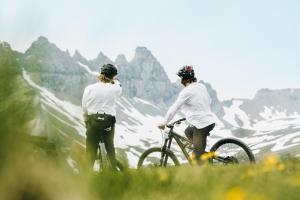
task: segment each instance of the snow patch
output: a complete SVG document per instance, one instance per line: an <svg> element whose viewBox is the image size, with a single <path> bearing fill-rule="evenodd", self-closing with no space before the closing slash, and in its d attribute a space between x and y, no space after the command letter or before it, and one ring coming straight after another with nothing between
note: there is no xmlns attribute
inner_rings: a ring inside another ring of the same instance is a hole
<svg viewBox="0 0 300 200"><path fill-rule="evenodd" d="M282 111L276 110L272 105L269 109L267 106L264 106L264 111L258 114L261 116L261 117L267 120L272 119L276 119L289 117L289 114L287 114L287 110L286 109ZM295 114L294 112L293 114Z"/></svg>
<svg viewBox="0 0 300 200"><path fill-rule="evenodd" d="M232 125L236 127L240 127L240 126L237 122L235 118L236 116L243 124L241 127L248 129L250 129L251 128L250 123L250 119L248 115L242 110L241 111L240 107L243 103L243 101L239 100L233 100L232 105L228 108L229 107L224 107L225 114L224 119L224 120L228 122Z"/></svg>
<svg viewBox="0 0 300 200"><path fill-rule="evenodd" d="M73 105L72 103L58 99L54 94L50 92L46 89L38 85L32 81L29 74L23 69L23 77L27 82L29 85L38 90L42 98L41 102L67 117L70 121L74 123L74 125L68 124L69 125L77 130L78 133L84 136L85 136L85 129L83 119L83 112L81 108L81 107Z"/></svg>
<svg viewBox="0 0 300 200"><path fill-rule="evenodd" d="M81 63L82 62L77 62L78 64L90 74L94 76L99 76L99 73L95 71L92 71L88 66Z"/></svg>
<svg viewBox="0 0 300 200"><path fill-rule="evenodd" d="M160 108L145 100L141 99L137 97L132 98L136 101L140 102L147 105L151 106L157 109L161 109Z"/></svg>

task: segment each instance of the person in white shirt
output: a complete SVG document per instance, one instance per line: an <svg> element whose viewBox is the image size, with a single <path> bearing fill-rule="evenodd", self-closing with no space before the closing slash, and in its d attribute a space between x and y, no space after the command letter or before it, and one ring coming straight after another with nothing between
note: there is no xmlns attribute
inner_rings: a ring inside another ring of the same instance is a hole
<svg viewBox="0 0 300 200"><path fill-rule="evenodd" d="M206 140L209 133L215 126L214 116L210 109L211 99L204 85L200 83L198 83L192 66L183 66L177 74L181 78L181 82L185 88L181 91L176 101L169 109L166 115L164 120L158 127L161 129L165 129L165 126L172 120L175 115L177 111L181 110L184 114L188 124L189 124L185 131L186 136L193 142L194 149L193 156L198 163L201 163L200 156L205 153L206 144Z"/></svg>
<svg viewBox="0 0 300 200"><path fill-rule="evenodd" d="M116 117L116 100L121 94L122 89L120 84L115 78L117 74L117 69L114 65L110 64L106 64L101 67L101 71L97 83L87 86L84 91L82 101L82 105L86 127L87 128L86 135L86 151L89 167L93 167L96 159L97 149L100 141L103 141L112 167L114 170L116 167L116 163L114 141L114 136Z"/></svg>

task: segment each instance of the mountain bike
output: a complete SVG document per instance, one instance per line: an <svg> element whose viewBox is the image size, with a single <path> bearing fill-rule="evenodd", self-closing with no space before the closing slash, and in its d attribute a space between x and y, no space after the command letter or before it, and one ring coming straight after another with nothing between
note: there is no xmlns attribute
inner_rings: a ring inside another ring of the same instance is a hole
<svg viewBox="0 0 300 200"><path fill-rule="evenodd" d="M102 172L109 169L112 169L112 167L108 157L107 154L103 141L100 141L98 145L97 152L97 158L98 162L96 162L96 167L95 171ZM120 161L116 159L116 170L119 171L124 171L124 167Z"/></svg>
<svg viewBox="0 0 300 200"><path fill-rule="evenodd" d="M189 139L178 134L174 130L174 126L177 124L182 124L180 123L186 119L180 119L166 126L170 130L163 134L164 136L164 143L162 147L157 147L151 148L147 150L140 156L137 167L139 168L148 167L159 167L176 166L181 165L177 157L171 149L171 145L173 140L174 140L180 148L184 156L188 161L188 163L192 165L194 163L192 158L188 154L194 150L192 143ZM222 165L244 163L255 163L255 158L249 147L246 144L239 140L234 138L226 138L218 141L212 146L209 152L206 152L206 155L209 155L207 160L211 163L215 165Z"/></svg>

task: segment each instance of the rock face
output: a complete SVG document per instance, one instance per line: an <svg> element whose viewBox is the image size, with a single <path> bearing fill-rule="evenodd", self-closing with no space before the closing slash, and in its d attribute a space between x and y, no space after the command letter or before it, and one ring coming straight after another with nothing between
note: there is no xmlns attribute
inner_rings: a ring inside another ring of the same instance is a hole
<svg viewBox="0 0 300 200"><path fill-rule="evenodd" d="M75 61L79 62L83 64L88 64L88 60L82 56L78 50L75 50L73 57L74 61Z"/></svg>
<svg viewBox="0 0 300 200"><path fill-rule="evenodd" d="M179 88L172 84L162 66L161 65L152 54L146 47L137 47L136 49L134 58L128 64L122 56L117 59L117 64L120 70L120 74L119 77L123 87L124 95L128 97L137 97L148 100L157 104L162 105L170 104L169 103L174 100L174 95L178 93Z"/></svg>
<svg viewBox="0 0 300 200"><path fill-rule="evenodd" d="M300 89L286 89L278 90L262 89L257 92L257 93L254 98L255 99L245 101L243 105L242 104L241 109L245 110L251 117L259 120L263 118L259 114L264 112L266 108L271 110L269 111L272 112L283 113L287 115L291 115L300 114Z"/></svg>
<svg viewBox="0 0 300 200"><path fill-rule="evenodd" d="M89 61L88 63L88 67L89 66L91 70L95 71L99 71L100 67L104 65L104 64L113 63L113 61L111 60L101 52L100 52L97 57L97 58L94 59Z"/></svg>
<svg viewBox="0 0 300 200"><path fill-rule="evenodd" d="M91 71L98 72L101 65L109 63L114 64L118 67L119 73L118 77L123 86L123 95L128 98L137 97L147 100L164 109L174 102L179 92L183 87L176 83L171 83L163 67L150 51L145 47L137 47L133 59L129 62L123 54L118 55L114 62L102 53L100 52L96 59L89 60L83 57L77 49L72 57L69 52L60 50L56 45L50 42L44 37L39 37L37 41L33 42L31 46L22 57L21 64L30 75L35 82L40 85L47 88L56 94L59 98L66 99L76 104L80 104L81 99L84 88L89 84L96 81L96 77L88 72L82 65L86 66ZM224 112L218 99L215 91L209 84L205 83L209 93L212 97L213 103L212 108L218 115L222 116Z"/></svg>
<svg viewBox="0 0 300 200"><path fill-rule="evenodd" d="M63 99L67 99L74 103L79 104L82 94L84 87L88 84L94 82L95 78L90 76L70 55L68 52L60 50L56 45L51 43L44 37L39 37L37 41L33 42L31 46L25 53L20 61L21 65L25 70L29 72L34 81L40 85L47 88Z"/></svg>
<svg viewBox="0 0 300 200"><path fill-rule="evenodd" d="M219 101L216 90L214 90L210 84L203 81L201 81L199 82L205 85L208 92L210 96L212 101L211 106L212 111L213 111L221 120L225 113L224 112L224 111L222 103Z"/></svg>

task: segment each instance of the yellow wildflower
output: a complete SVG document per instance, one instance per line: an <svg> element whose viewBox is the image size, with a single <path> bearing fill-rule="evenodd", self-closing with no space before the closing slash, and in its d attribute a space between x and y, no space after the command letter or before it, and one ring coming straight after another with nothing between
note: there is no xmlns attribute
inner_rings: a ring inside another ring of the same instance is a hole
<svg viewBox="0 0 300 200"><path fill-rule="evenodd" d="M166 182L164 181L168 180L169 176L168 175L165 171L159 171L159 181L162 182Z"/></svg>
<svg viewBox="0 0 300 200"><path fill-rule="evenodd" d="M279 159L277 155L273 154L272 154L268 156L264 159L263 164L269 166L275 166L279 161Z"/></svg>
<svg viewBox="0 0 300 200"><path fill-rule="evenodd" d="M278 164L277 168L280 172L281 171L285 170L285 165L283 163L279 163L281 164Z"/></svg>
<svg viewBox="0 0 300 200"><path fill-rule="evenodd" d="M241 179L244 179L248 177L252 177L256 176L258 172L253 169L248 169L243 175L242 173Z"/></svg>
<svg viewBox="0 0 300 200"><path fill-rule="evenodd" d="M246 195L245 194L244 190L242 188L238 187L235 187L231 189L227 192L226 196L226 200L244 200Z"/></svg>
<svg viewBox="0 0 300 200"><path fill-rule="evenodd" d="M268 156L263 160L263 171L266 172L270 171L275 170L283 171L285 168L284 164L281 163L278 156L274 154L272 154Z"/></svg>
<svg viewBox="0 0 300 200"><path fill-rule="evenodd" d="M217 157L217 153L215 152L208 152L201 155L201 160L206 161L210 159L215 157L216 155Z"/></svg>
<svg viewBox="0 0 300 200"><path fill-rule="evenodd" d="M196 155L193 153L190 155L191 164L193 165L197 165Z"/></svg>

